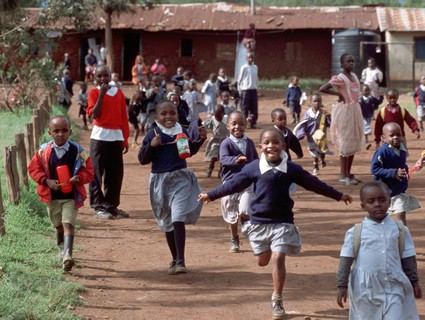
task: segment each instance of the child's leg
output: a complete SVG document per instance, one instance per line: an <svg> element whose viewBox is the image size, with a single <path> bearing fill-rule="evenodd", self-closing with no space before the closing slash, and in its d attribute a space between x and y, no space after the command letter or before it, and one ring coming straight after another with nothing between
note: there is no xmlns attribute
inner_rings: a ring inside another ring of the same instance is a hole
<svg viewBox="0 0 425 320"><path fill-rule="evenodd" d="M313 175L317 175L319 171L319 161L318 157L314 157L313 159L314 159L313 165L314 163L313 171Z"/></svg>
<svg viewBox="0 0 425 320"><path fill-rule="evenodd" d="M73 252L74 232L74 228L72 224L67 223L63 223L64 235L64 239L63 260L63 267L64 271L71 271L72 268L74 264L74 261L72 257Z"/></svg>
<svg viewBox="0 0 425 320"><path fill-rule="evenodd" d="M219 159L215 157L212 157L210 161L208 169L206 173L207 177L211 177L215 164L215 162Z"/></svg>
<svg viewBox="0 0 425 320"><path fill-rule="evenodd" d="M348 158L344 156L340 156L340 179L344 179L348 177L347 174L347 169L346 171L347 166L347 162Z"/></svg>
<svg viewBox="0 0 425 320"><path fill-rule="evenodd" d="M59 253L61 258L63 258L63 254L64 236L64 229L62 225L56 227L56 231L57 245L59 249Z"/></svg>
<svg viewBox="0 0 425 320"><path fill-rule="evenodd" d="M321 163L322 168L325 168L327 164L326 163L325 158L326 154L325 153L321 153L320 155Z"/></svg>
<svg viewBox="0 0 425 320"><path fill-rule="evenodd" d="M406 212L402 212L397 214L397 219L401 221L406 227L407 225Z"/></svg>
<svg viewBox="0 0 425 320"><path fill-rule="evenodd" d="M168 269L168 273L171 274L175 274L175 268L177 256L176 245L175 240L174 229L173 231L167 232L165 232L165 234L168 246L170 251L172 255L172 261L170 264L170 268Z"/></svg>
<svg viewBox="0 0 425 320"><path fill-rule="evenodd" d="M281 319L286 313L283 304L283 288L285 283L286 275L286 271L285 260L286 254L281 252L272 252L271 259L272 269L273 289L273 293L271 298L272 310L272 319Z"/></svg>
<svg viewBox="0 0 425 320"><path fill-rule="evenodd" d="M237 222L233 224L230 224L231 235L232 237L231 246L229 250L229 252L234 253L238 253L240 250L239 241L238 226L238 222Z"/></svg>
<svg viewBox="0 0 425 320"><path fill-rule="evenodd" d="M173 223L174 229L175 246L176 250L176 273L186 273L185 260L185 245L186 233L185 226L184 222L183 222L178 221Z"/></svg>

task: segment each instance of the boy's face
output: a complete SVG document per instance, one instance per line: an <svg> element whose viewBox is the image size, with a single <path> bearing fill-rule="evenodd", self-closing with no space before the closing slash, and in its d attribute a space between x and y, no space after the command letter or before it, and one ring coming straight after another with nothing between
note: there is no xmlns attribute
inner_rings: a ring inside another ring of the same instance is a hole
<svg viewBox="0 0 425 320"><path fill-rule="evenodd" d="M112 81L117 82L119 81L119 78L117 73L112 73L111 78Z"/></svg>
<svg viewBox="0 0 425 320"><path fill-rule="evenodd" d="M399 126L395 124L388 124L383 127L383 131L382 140L386 143L397 149L399 148L401 144L402 136L401 130Z"/></svg>
<svg viewBox="0 0 425 320"><path fill-rule="evenodd" d="M375 60L368 60L368 67L371 69L375 69L376 65L376 64Z"/></svg>
<svg viewBox="0 0 425 320"><path fill-rule="evenodd" d="M67 120L62 118L55 118L50 121L49 126L49 134L53 139L56 144L56 145L61 146L65 144L72 132L73 131L69 128L69 124Z"/></svg>
<svg viewBox="0 0 425 320"><path fill-rule="evenodd" d="M259 146L259 148L266 158L268 162L281 162L281 153L284 148L285 144L282 140L282 137L279 137L278 133L272 130L270 130L263 133Z"/></svg>
<svg viewBox="0 0 425 320"><path fill-rule="evenodd" d="M363 86L362 89L362 94L366 97L368 97L370 94L370 90L369 86Z"/></svg>
<svg viewBox="0 0 425 320"><path fill-rule="evenodd" d="M387 215L387 211L389 207L390 203L390 198L387 192L381 187L372 186L365 189L367 190L363 190L363 196L361 202L361 207L367 212L369 217L374 220L379 222L383 220Z"/></svg>
<svg viewBox="0 0 425 320"><path fill-rule="evenodd" d="M246 127L246 121L243 115L239 113L232 113L229 118L227 123L227 127L230 133L230 134L239 139L243 137Z"/></svg>
<svg viewBox="0 0 425 320"><path fill-rule="evenodd" d="M388 91L387 95L386 97L388 102L390 106L396 106L399 97L397 92L392 91Z"/></svg>
<svg viewBox="0 0 425 320"><path fill-rule="evenodd" d="M81 89L83 93L86 92L87 88L87 86L85 85L81 85Z"/></svg>
<svg viewBox="0 0 425 320"><path fill-rule="evenodd" d="M224 78L225 76L225 70L224 69L220 69L218 74L219 76Z"/></svg>
<svg viewBox="0 0 425 320"><path fill-rule="evenodd" d="M251 54L250 53L247 57L247 60L248 64L253 64L254 60L254 56Z"/></svg>
<svg viewBox="0 0 425 320"><path fill-rule="evenodd" d="M99 66L101 67L96 68L95 80L98 85L107 84L110 82L110 74L109 70L105 67L103 66Z"/></svg>
<svg viewBox="0 0 425 320"><path fill-rule="evenodd" d="M318 110L322 107L322 97L317 95L313 95L312 100L312 104L313 110L317 111Z"/></svg>
<svg viewBox="0 0 425 320"><path fill-rule="evenodd" d="M280 112L275 112L272 119L272 123L281 130L284 130L286 127L287 122L287 118L286 113Z"/></svg>
<svg viewBox="0 0 425 320"><path fill-rule="evenodd" d="M295 77L292 79L292 84L295 86L297 86L299 82L299 79Z"/></svg>
<svg viewBox="0 0 425 320"><path fill-rule="evenodd" d="M223 93L221 96L223 103L227 104L228 103L230 99L230 95L227 93Z"/></svg>

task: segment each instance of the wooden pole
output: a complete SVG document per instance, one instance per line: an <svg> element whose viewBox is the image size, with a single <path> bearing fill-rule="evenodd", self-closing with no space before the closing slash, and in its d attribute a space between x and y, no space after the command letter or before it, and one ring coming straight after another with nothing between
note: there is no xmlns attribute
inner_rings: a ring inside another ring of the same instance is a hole
<svg viewBox="0 0 425 320"><path fill-rule="evenodd" d="M6 229L4 221L4 215L5 213L4 208L2 195L1 184L0 185L0 236L2 236L6 234Z"/></svg>
<svg viewBox="0 0 425 320"><path fill-rule="evenodd" d="M28 164L37 150L35 150L34 145L33 128L33 124L31 123L26 123L24 127L25 145L27 146L26 150L26 154L27 164Z"/></svg>
<svg viewBox="0 0 425 320"><path fill-rule="evenodd" d="M29 189L28 174L27 165L26 152L25 148L24 133L20 133L15 135L15 144L17 148L17 155L19 164L18 167L18 172L21 179L21 183L27 188L27 191Z"/></svg>
<svg viewBox="0 0 425 320"><path fill-rule="evenodd" d="M38 150L38 149L40 146L40 136L39 131L40 133L40 127L39 118L36 114L32 116L33 132L34 150Z"/></svg>
<svg viewBox="0 0 425 320"><path fill-rule="evenodd" d="M19 176L17 171L16 160L16 146L9 146L4 148L3 162L4 166L5 173L9 200L14 205L18 203L20 195L19 180Z"/></svg>

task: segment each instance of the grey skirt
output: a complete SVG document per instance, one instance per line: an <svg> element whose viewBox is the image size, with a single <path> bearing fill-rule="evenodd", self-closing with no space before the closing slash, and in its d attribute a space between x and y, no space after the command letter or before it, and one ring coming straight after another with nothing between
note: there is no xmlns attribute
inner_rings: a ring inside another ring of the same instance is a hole
<svg viewBox="0 0 425 320"><path fill-rule="evenodd" d="M149 184L150 184L149 193L153 214L162 231L169 232L173 230L172 222L183 222L186 224L195 224L199 218L202 208L202 202L198 202L197 198L201 191L196 175L190 170L186 168L170 172L160 173L150 173Z"/></svg>

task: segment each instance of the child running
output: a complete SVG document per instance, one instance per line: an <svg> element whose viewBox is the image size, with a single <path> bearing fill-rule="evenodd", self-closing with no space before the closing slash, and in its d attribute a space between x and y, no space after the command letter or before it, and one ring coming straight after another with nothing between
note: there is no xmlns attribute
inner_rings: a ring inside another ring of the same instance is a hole
<svg viewBox="0 0 425 320"><path fill-rule="evenodd" d="M156 112L156 120L151 129L145 137L138 156L139 161L143 166L152 162L152 168L149 180L149 194L153 213L161 229L164 233L172 256L172 261L168 269L168 274L173 275L187 272L185 261L186 224L195 224L201 214L202 204L198 202L196 196L201 189L194 173L187 168L186 160L179 156L180 141L176 140L182 134L188 136L188 132L177 122L178 117L177 106L171 101L165 100L158 103L155 108ZM196 154L206 138L206 129L202 126L199 131L201 139L197 141L188 140L188 147L191 155Z"/></svg>
<svg viewBox="0 0 425 320"><path fill-rule="evenodd" d="M368 140L368 136L372 134L371 122L374 117L374 111L378 109L380 104L382 104L383 100L383 94L380 95L379 99L374 97L370 94L370 90L369 85L365 84L361 86L361 92L362 94L359 99L359 103L361 108L363 119L364 126L365 142L365 146L366 150L370 150L371 144Z"/></svg>
<svg viewBox="0 0 425 320"><path fill-rule="evenodd" d="M408 187L409 171L406 162L406 149L403 143L403 139L400 126L396 123L388 123L384 125L382 139L384 143L374 154L371 165L371 172L374 176L374 180L379 180L385 183L388 187L391 193L391 203L388 213L397 215L398 219L402 221L404 225L407 225L406 217L406 213L421 207L416 198L406 193Z"/></svg>
<svg viewBox="0 0 425 320"><path fill-rule="evenodd" d="M420 84L419 86L415 88L414 98L417 110L417 118L420 126L420 130L424 132L423 122L425 119L425 75L423 75L420 80Z"/></svg>
<svg viewBox="0 0 425 320"><path fill-rule="evenodd" d="M319 158L323 169L326 165L325 156L328 154L332 156L333 152L329 150L327 139L327 130L330 126L331 120L329 112L323 108L322 99L321 94L314 94L312 97L312 107L308 109L304 116L303 121L294 129L296 136L300 139L307 137L309 154L314 158L312 175L318 175L319 171Z"/></svg>
<svg viewBox="0 0 425 320"><path fill-rule="evenodd" d="M353 162L355 153L362 151L362 140L364 136L362 115L358 100L360 93L360 83L356 75L353 71L354 67L354 58L351 54L345 53L340 58L341 66L343 70L339 75L333 76L329 82L320 87L320 92L338 96L338 103L333 106L331 114L332 120L330 129L333 142L339 150L340 156L340 176L339 183L345 185L356 185L361 182L351 172Z"/></svg>
<svg viewBox="0 0 425 320"><path fill-rule="evenodd" d="M56 229L57 243L63 262L63 271L70 272L74 264L73 253L74 232L76 221L78 208L82 206L86 197L86 190L84 185L90 182L94 177L93 166L90 157L85 153L83 148L78 144L68 139L72 132L70 122L66 117L59 115L50 119L49 126L49 134L54 140L42 145L39 150L33 157L30 162L28 168L29 174L33 180L37 183L37 192L41 201L47 204L47 210L52 226ZM61 166L65 166L70 176L68 181L59 181L59 174L56 169Z"/></svg>
<svg viewBox="0 0 425 320"><path fill-rule="evenodd" d="M221 101L220 105L224 107L225 117L224 115L223 122L226 123L227 123L228 117L230 114L231 113L236 110L236 108L230 101L230 93L227 91L222 91L220 97L221 97Z"/></svg>
<svg viewBox="0 0 425 320"><path fill-rule="evenodd" d="M82 116L84 125L83 128L84 130L88 130L87 119L86 111L88 103L88 97L87 84L83 81L80 85L80 90L78 94L77 101L78 106L79 104L79 117Z"/></svg>
<svg viewBox="0 0 425 320"><path fill-rule="evenodd" d="M400 126L402 135L402 142L407 149L407 144L404 126L405 121L412 131L416 136L418 140L420 137L420 133L418 125L415 118L411 116L409 112L398 104L399 93L397 89L389 88L386 93L386 98L388 102L387 106L380 109L379 113L377 114L374 131L376 147L378 149L380 145L381 139L383 132L383 126L388 123L393 122L397 123Z"/></svg>
<svg viewBox="0 0 425 320"><path fill-rule="evenodd" d="M244 114L240 111L235 111L230 114L227 124L227 128L230 134L222 143L220 147L221 178L224 185L233 178L236 174L240 172L245 165L259 158L253 141L244 134L247 126L247 122ZM249 214L248 210L249 204L253 195L253 190L252 186L246 186L246 188L228 195L221 199L221 208L224 221L230 225L231 237L231 246L229 252L234 253L240 252L240 243L238 229L238 221L243 221L249 219Z"/></svg>
<svg viewBox="0 0 425 320"><path fill-rule="evenodd" d="M206 172L206 177L211 177L215 164L219 159L219 151L221 143L228 135L229 133L225 123L223 121L225 110L222 105L218 105L215 111L214 117L208 119L202 122L207 130L209 130L212 132L212 136L208 142L205 151L205 160L209 162L209 166ZM218 172L218 177L220 177L220 172Z"/></svg>
<svg viewBox="0 0 425 320"><path fill-rule="evenodd" d="M388 216L387 211L390 199L390 192L384 183L377 181L365 183L360 190L361 207L366 211L366 216L361 225L353 227L347 231L340 255L340 260L337 277L338 294L337 299L338 305L343 308L348 294L350 303L349 320L380 319L394 320L399 319L419 319L415 301L415 298L420 299L422 294L419 282L414 244L408 228L398 224ZM351 267L355 259L355 266ZM356 232L357 227L360 233Z"/></svg>
<svg viewBox="0 0 425 320"><path fill-rule="evenodd" d="M291 156L289 150L292 150L296 154L298 159L303 158L303 153L301 145L298 139L291 130L286 127L287 121L287 116L285 111L281 108L277 108L271 111L271 116L272 122L275 128L281 131L284 137L285 141L285 150L288 155L288 161L291 161Z"/></svg>
<svg viewBox="0 0 425 320"><path fill-rule="evenodd" d="M301 249L301 241L298 229L294 222L293 207L294 203L289 194L290 184L295 183L309 190L338 201L342 200L346 203L352 203L351 195L341 193L304 170L301 166L289 161L285 149L285 142L282 133L274 128L263 130L260 136L260 142L261 158L253 161L245 166L240 173L234 175L232 179L210 191L199 195L199 201L208 202L233 193L242 191L254 183L255 192L249 207L251 216L250 221L244 222L243 231L247 233L259 266L265 266L272 262L273 293L271 298L272 306L272 319L283 319L285 312L282 294L286 276L285 259L287 254L298 254Z"/></svg>
<svg viewBox="0 0 425 320"><path fill-rule="evenodd" d="M217 103L217 88L216 84L217 80L217 74L213 73L209 74L209 78L204 84L201 90L202 96L203 101L207 108L206 112L208 116L210 116L214 115L214 109Z"/></svg>

